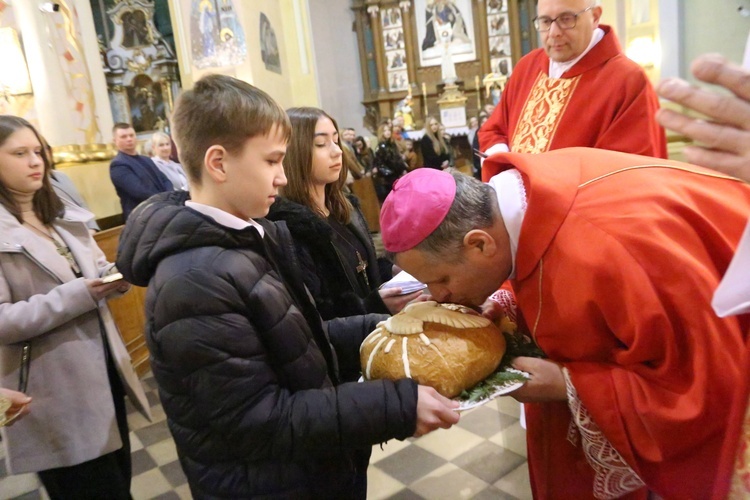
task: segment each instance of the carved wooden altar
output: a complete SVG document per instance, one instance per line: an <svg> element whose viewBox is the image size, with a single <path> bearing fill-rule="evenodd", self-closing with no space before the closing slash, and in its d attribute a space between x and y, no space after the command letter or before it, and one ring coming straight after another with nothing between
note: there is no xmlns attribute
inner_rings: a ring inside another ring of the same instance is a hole
<svg viewBox="0 0 750 500"><path fill-rule="evenodd" d="M416 121L415 128L421 129L425 115L439 115L438 101L443 87L441 65L435 62L437 50L434 46L434 26L440 26L440 14L450 21L455 43L464 48L458 55L453 54L458 86L467 99L466 116L476 116L480 108L497 97L497 92L491 93L485 84L488 75L500 81L511 73L516 60L537 46L537 35L532 22L535 12L535 2L529 0L352 0L360 57L366 115L363 123L373 131L384 117L392 117L408 94L412 96L411 107Z"/></svg>
<svg viewBox="0 0 750 500"><path fill-rule="evenodd" d="M144 133L164 129L180 88L178 63L172 47L166 42L153 23L154 5L153 0L115 0L116 4L105 12L115 27L111 39L101 43L102 63L107 83L114 122L132 123L136 132Z"/></svg>

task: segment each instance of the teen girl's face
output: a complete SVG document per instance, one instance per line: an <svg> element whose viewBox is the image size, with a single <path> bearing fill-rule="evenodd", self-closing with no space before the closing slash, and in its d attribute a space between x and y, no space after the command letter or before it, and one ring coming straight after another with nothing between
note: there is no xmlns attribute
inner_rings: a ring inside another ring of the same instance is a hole
<svg viewBox="0 0 750 500"><path fill-rule="evenodd" d="M43 158L43 148L33 131L27 128L21 128L10 135L0 147L0 182L12 192L27 195L32 195L42 187L45 168Z"/></svg>
<svg viewBox="0 0 750 500"><path fill-rule="evenodd" d="M383 130L383 136L386 140L390 139L392 135L392 131L390 126L386 126Z"/></svg>
<svg viewBox="0 0 750 500"><path fill-rule="evenodd" d="M438 131L440 127L440 125L438 121L433 119L430 123L430 128L433 134L436 134Z"/></svg>
<svg viewBox="0 0 750 500"><path fill-rule="evenodd" d="M324 116L319 118L315 128L315 133L313 139L312 166L312 182L316 185L325 185L333 183L337 181L341 172L343 164L342 161L343 156L342 151L339 145L339 136L333 123L329 118Z"/></svg>

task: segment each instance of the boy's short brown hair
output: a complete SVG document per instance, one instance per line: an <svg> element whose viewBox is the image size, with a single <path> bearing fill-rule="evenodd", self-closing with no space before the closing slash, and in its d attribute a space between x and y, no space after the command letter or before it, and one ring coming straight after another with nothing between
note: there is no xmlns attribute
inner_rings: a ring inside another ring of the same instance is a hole
<svg viewBox="0 0 750 500"><path fill-rule="evenodd" d="M256 87L232 77L214 74L205 76L196 82L193 89L183 92L177 100L172 119L173 135L179 151L180 160L187 175L191 182L200 186L205 153L211 146L220 145L233 154L240 151L248 139L258 135L270 133L273 127L277 125L287 141L291 136L291 126L285 111L268 94Z"/></svg>

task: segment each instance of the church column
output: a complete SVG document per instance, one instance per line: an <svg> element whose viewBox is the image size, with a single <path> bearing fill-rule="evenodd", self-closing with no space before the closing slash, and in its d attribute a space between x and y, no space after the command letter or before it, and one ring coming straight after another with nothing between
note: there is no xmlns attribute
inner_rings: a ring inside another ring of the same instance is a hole
<svg viewBox="0 0 750 500"><path fill-rule="evenodd" d="M39 2L15 0L12 4L22 36L32 84L36 111L41 131L52 145L89 144L103 141L100 126L97 120L97 111L108 114L108 107L98 111L90 76L91 72L87 63L78 15L72 0L56 0L60 7L57 12L45 12L39 9ZM84 22L93 24L89 8L83 12L88 12ZM105 86L103 99L107 99ZM93 62L99 65L98 56Z"/></svg>
<svg viewBox="0 0 750 500"><path fill-rule="evenodd" d="M12 4L23 40L23 44L33 89L35 107L41 132L50 144L56 145L77 143L77 135L71 126L68 107L62 104L68 102L64 86L54 83L64 81L64 75L56 53L49 45L50 43L45 16L54 14L41 12L36 1L14 1Z"/></svg>
<svg viewBox="0 0 750 500"><path fill-rule="evenodd" d="M377 5L370 5L366 8L369 15L370 13L370 22L374 40L374 46L378 78L379 93L383 94L387 93L387 76L385 66L384 44L383 40L382 31L379 14L381 8Z"/></svg>
<svg viewBox="0 0 750 500"><path fill-rule="evenodd" d="M160 77L160 85L165 106L165 116L170 117L174 107L174 98L179 92L179 84L176 65L172 63L163 61L157 61L154 65L159 69L158 74Z"/></svg>
<svg viewBox="0 0 750 500"><path fill-rule="evenodd" d="M407 0L403 0L398 3L402 13L402 24L404 31L404 35L407 58L407 70L412 94L418 93L416 68L418 67L419 63L415 47L411 42L413 39L413 28L411 20L411 2Z"/></svg>
<svg viewBox="0 0 750 500"><path fill-rule="evenodd" d="M353 8L355 15L355 20L356 32L358 40L358 46L360 61L360 68L364 91L364 97L369 98L373 91L378 86L373 84L372 78L368 70L369 62L374 57L373 52L367 50L367 43L365 39L365 26L368 21L368 14L360 8Z"/></svg>
<svg viewBox="0 0 750 500"><path fill-rule="evenodd" d="M478 0L477 10L479 20L478 24L479 30L479 35L478 40L486 41L485 42L477 44L479 51L478 57L481 62L481 70L483 74L491 73L490 58L488 50L488 45L486 42L488 39L487 14L486 0Z"/></svg>
<svg viewBox="0 0 750 500"><path fill-rule="evenodd" d="M83 50L90 80L90 85L93 93L95 104L94 111L102 138L95 142L110 143L112 139L111 132L114 123L110 106L106 79L103 71L102 54L96 31L90 0L72 0L78 13L81 39L83 43Z"/></svg>

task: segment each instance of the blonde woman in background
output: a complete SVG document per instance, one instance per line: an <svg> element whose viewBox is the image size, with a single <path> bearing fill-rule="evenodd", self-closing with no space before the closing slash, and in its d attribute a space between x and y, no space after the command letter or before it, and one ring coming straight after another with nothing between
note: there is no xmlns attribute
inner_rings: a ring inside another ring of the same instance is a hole
<svg viewBox="0 0 750 500"><path fill-rule="evenodd" d="M424 134L420 141L420 144L424 166L436 169L446 169L450 164L450 155L448 147L440 130L441 125L439 121L433 117L428 116L425 120Z"/></svg>
<svg viewBox="0 0 750 500"><path fill-rule="evenodd" d="M152 160L163 174L171 181L175 190L179 190L188 191L188 182L185 174L180 164L170 159L170 154L172 150L172 144L170 136L163 132L157 132L153 134L151 142L152 146Z"/></svg>

